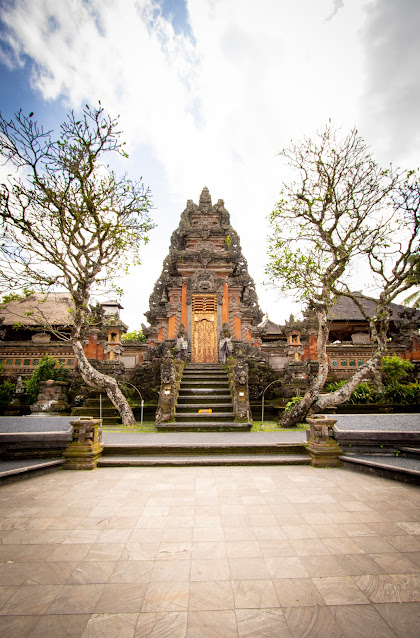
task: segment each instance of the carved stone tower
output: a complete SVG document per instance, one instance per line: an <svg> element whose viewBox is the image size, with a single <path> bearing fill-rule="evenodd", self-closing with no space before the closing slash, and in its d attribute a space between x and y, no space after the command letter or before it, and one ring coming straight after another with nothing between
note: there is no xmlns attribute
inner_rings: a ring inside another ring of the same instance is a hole
<svg viewBox="0 0 420 638"><path fill-rule="evenodd" d="M218 362L218 341L223 328L226 323L233 341L257 344L255 328L262 319L254 283L248 272L247 263L242 254L239 237L230 224L230 216L221 199L213 206L208 188L204 187L198 205L188 200L179 225L172 235L169 253L164 262L162 272L150 297L150 310L145 314L151 327L146 329L149 344L153 346L160 342L171 341L177 338L181 324L185 330L192 362Z"/></svg>

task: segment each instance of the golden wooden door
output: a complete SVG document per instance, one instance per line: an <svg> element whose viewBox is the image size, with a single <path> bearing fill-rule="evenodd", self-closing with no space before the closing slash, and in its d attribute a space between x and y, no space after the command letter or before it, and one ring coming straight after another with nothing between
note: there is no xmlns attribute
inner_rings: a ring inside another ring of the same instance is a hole
<svg viewBox="0 0 420 638"><path fill-rule="evenodd" d="M216 295L193 295L192 302L192 362L201 363L210 363L217 362L218 358L217 345L217 300Z"/></svg>

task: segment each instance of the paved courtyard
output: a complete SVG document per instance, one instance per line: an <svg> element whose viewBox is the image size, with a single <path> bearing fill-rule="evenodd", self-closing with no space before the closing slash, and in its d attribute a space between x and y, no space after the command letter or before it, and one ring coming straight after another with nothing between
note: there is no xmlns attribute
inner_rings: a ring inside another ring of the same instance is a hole
<svg viewBox="0 0 420 638"><path fill-rule="evenodd" d="M269 467L155 468L105 468L90 472L57 472L0 487L0 637L28 637L187 638L297 638L418 637L420 624L420 490L414 486L340 469Z"/></svg>

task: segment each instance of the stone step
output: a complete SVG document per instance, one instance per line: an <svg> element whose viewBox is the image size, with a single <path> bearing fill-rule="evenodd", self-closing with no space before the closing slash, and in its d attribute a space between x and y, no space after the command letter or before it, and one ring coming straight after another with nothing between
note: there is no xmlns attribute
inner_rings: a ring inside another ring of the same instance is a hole
<svg viewBox="0 0 420 638"><path fill-rule="evenodd" d="M243 454L225 453L227 454L211 455L167 455L159 454L147 456L102 456L98 462L98 466L103 467L148 466L206 466L237 465L310 465L310 458L303 455L281 455L275 454L247 455Z"/></svg>
<svg viewBox="0 0 420 638"><path fill-rule="evenodd" d="M405 447L400 447L398 448L401 452L403 456L411 458L419 458L420 460L420 447L408 446L403 446Z"/></svg>
<svg viewBox="0 0 420 638"><path fill-rule="evenodd" d="M184 455L198 455L203 454L208 455L227 454L227 453L251 455L252 454L302 455L307 455L307 447L306 443L300 442L283 442L281 443L271 442L232 442L226 443L220 442L220 437L218 442L207 442L204 434L198 441L195 437L192 442L186 443L181 443L177 442L160 444L154 443L138 443L129 445L124 443L105 443L103 454L105 456L114 455L121 456L134 455L136 456L169 454L171 456L179 454Z"/></svg>
<svg viewBox="0 0 420 638"><path fill-rule="evenodd" d="M183 401L179 401L177 407L177 413L192 412L196 413L200 409L210 409L215 410L216 408L219 410L223 408L232 408L232 403L230 402L211 401L210 398L207 398L207 402L193 403L184 403Z"/></svg>
<svg viewBox="0 0 420 638"><path fill-rule="evenodd" d="M218 432L245 431L251 431L252 423L229 422L213 421L215 422L203 421L196 421L194 422L187 422L156 423L156 430L163 432L207 432L214 431Z"/></svg>
<svg viewBox="0 0 420 638"><path fill-rule="evenodd" d="M180 389L203 387L206 388L214 388L216 389L222 387L229 388L229 384L226 379L216 380L209 380L208 378L199 380L194 379L186 380L182 379Z"/></svg>
<svg viewBox="0 0 420 638"><path fill-rule="evenodd" d="M344 464L345 468L395 479L416 484L420 484L420 458L408 458L400 455L374 454L347 454L338 457Z"/></svg>
<svg viewBox="0 0 420 638"><path fill-rule="evenodd" d="M234 415L233 411L227 412L211 412L213 413L206 412L202 413L194 412L183 412L179 413L177 409L175 419L177 423L183 422L188 423L195 420L204 422L211 421L218 421L222 422L234 420Z"/></svg>
<svg viewBox="0 0 420 638"><path fill-rule="evenodd" d="M179 394L179 398L187 398L192 400L196 399L197 401L205 399L209 397L216 398L223 398L230 397L230 390L226 389L216 389L218 390L209 389L205 390L198 388L194 389L190 389L186 390L180 389Z"/></svg>

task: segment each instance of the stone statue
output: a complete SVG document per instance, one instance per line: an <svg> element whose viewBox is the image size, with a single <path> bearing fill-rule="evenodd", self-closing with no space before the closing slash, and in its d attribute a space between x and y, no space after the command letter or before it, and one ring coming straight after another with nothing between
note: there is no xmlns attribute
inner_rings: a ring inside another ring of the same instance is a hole
<svg viewBox="0 0 420 638"><path fill-rule="evenodd" d="M178 358L184 361L187 359L188 347L188 342L186 336L185 328L182 323L179 328L178 335L176 341L176 352Z"/></svg>
<svg viewBox="0 0 420 638"><path fill-rule="evenodd" d="M233 346L228 325L225 322L222 327L222 330L220 334L219 345L219 350L222 363L226 363L226 358L232 354L233 350Z"/></svg>

